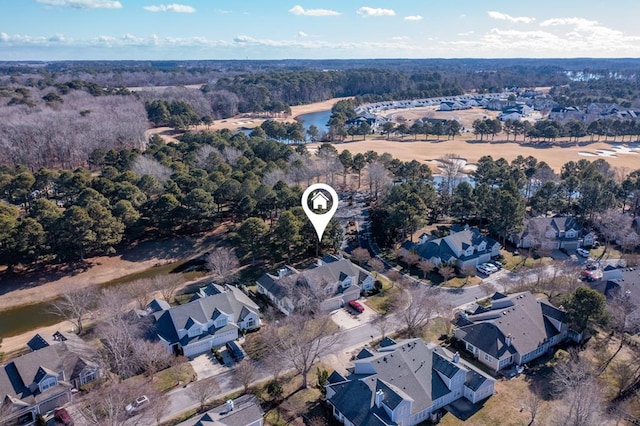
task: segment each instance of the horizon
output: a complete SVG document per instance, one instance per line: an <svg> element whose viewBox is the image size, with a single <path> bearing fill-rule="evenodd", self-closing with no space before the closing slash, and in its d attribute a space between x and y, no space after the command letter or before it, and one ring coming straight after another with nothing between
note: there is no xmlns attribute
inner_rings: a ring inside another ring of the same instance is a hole
<svg viewBox="0 0 640 426"><path fill-rule="evenodd" d="M239 4L230 0L211 2L200 0L181 0L177 3L145 0L0 0L0 61L25 61L224 60L276 60L475 59L580 59L640 58L640 31L634 19L640 14L640 3L630 0L621 0L611 5L598 1L564 1L541 0L533 4L514 4L505 0L494 0L488 5L469 0L460 0L452 4L427 4L418 0L407 0L399 4L381 1L318 1L265 2L247 0Z"/></svg>

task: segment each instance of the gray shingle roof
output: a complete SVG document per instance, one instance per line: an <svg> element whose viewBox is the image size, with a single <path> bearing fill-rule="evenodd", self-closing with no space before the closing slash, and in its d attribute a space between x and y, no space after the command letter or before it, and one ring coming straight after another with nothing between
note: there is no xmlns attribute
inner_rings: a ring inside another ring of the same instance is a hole
<svg viewBox="0 0 640 426"><path fill-rule="evenodd" d="M492 307L479 314L468 316L467 320L472 324L460 327L462 339L494 357L500 359L506 356L517 352L524 355L534 350L548 339L560 333L546 317L562 322L564 318L564 313L546 302L537 300L530 292L525 292L507 296L512 305L504 307ZM512 339L512 344L508 347L505 340L509 335ZM501 302L505 299L501 298Z"/></svg>
<svg viewBox="0 0 640 426"><path fill-rule="evenodd" d="M232 411L228 410L226 404L221 405L210 410L201 417L195 424L195 426L222 425L220 426L247 426L259 420L263 417L264 413L259 404L257 398L253 395L244 395L233 400L234 406Z"/></svg>
<svg viewBox="0 0 640 426"><path fill-rule="evenodd" d="M192 341L203 338L203 336L190 337L187 335L179 340L178 331L182 329L187 329L195 323L206 324L210 319L214 319L222 313L230 315L234 324L229 324L221 328L210 327L207 335L211 335L229 330L230 328L237 327L236 324L244 319L250 311L258 315L259 307L239 289L232 286L226 286L224 292L197 299L186 304L177 306L166 310L153 313L157 334L171 344L179 342L184 345Z"/></svg>

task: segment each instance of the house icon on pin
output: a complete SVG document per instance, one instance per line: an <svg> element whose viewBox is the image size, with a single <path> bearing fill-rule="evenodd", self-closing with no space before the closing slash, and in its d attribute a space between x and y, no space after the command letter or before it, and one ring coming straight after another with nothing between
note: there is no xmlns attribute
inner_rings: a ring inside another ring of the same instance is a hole
<svg viewBox="0 0 640 426"><path fill-rule="evenodd" d="M312 197L311 199L312 203L312 209L315 210L327 210L327 202L330 200L320 191L316 191Z"/></svg>

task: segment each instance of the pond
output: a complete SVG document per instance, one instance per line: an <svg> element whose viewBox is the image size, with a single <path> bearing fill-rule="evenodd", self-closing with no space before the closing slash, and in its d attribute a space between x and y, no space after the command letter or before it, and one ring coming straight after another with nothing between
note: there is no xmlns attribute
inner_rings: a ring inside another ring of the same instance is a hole
<svg viewBox="0 0 640 426"><path fill-rule="evenodd" d="M57 299L47 301L18 307L7 310L0 311L0 338L14 336L38 328L52 325L63 320L63 319L52 312L51 307L52 303ZM174 263L161 266L153 267L137 273L129 275L98 285L96 291L105 288L113 287L128 283L139 279L168 274L173 270L180 267L181 263ZM194 273L180 274L183 280L195 278Z"/></svg>

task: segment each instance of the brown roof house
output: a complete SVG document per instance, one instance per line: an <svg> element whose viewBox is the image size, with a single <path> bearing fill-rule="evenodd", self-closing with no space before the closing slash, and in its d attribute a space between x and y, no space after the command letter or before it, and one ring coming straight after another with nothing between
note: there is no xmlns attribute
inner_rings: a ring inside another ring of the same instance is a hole
<svg viewBox="0 0 640 426"><path fill-rule="evenodd" d="M71 391L100 377L101 373L98 365L95 361L95 351L78 337L72 334L57 332L49 339L36 334L28 343L31 352L17 358L0 367L0 425L29 425L34 423L36 414L43 414L71 401Z"/></svg>
<svg viewBox="0 0 640 426"><path fill-rule="evenodd" d="M463 312L459 314L454 332L456 338L464 343L466 349L480 361L496 372L512 365L521 365L539 357L568 337L568 325L565 320L565 313L545 300L536 298L528 291L507 296L496 292L490 300L491 304L488 308L478 307L473 313Z"/></svg>
<svg viewBox="0 0 640 426"><path fill-rule="evenodd" d="M419 424L431 419L437 410L463 397L472 403L486 399L494 393L495 380L463 360L459 356L433 343L428 343L420 339L411 339L397 343L389 339L385 339L385 345L376 350L369 348L363 348L354 361L349 376L343 376L337 372L330 374L326 388L327 403L331 406L334 417L344 425L367 426L403 425L408 426Z"/></svg>

